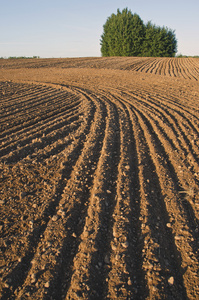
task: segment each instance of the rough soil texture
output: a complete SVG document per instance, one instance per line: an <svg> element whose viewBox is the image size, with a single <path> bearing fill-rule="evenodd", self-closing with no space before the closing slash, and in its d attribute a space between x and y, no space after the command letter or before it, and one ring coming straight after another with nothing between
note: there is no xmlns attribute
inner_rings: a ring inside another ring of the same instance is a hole
<svg viewBox="0 0 199 300"><path fill-rule="evenodd" d="M1 272L0 295L1 299L194 299L199 299L198 253L199 239L198 215L199 209L199 58L116 58L101 58L6 60L0 60L0 188Z"/></svg>

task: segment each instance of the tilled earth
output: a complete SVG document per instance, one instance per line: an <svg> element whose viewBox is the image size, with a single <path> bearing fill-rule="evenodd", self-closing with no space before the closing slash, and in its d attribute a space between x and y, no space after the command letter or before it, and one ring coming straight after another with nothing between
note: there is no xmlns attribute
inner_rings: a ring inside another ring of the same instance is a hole
<svg viewBox="0 0 199 300"><path fill-rule="evenodd" d="M1 299L177 299L199 299L198 223L199 197L199 58L105 58L0 60L0 203L1 209L0 228L1 260L0 271L1 275L0 292Z"/></svg>

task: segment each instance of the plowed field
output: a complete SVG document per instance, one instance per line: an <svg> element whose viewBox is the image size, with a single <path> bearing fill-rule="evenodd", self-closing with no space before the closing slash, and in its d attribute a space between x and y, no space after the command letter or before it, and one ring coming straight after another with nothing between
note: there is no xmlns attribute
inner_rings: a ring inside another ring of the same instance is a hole
<svg viewBox="0 0 199 300"><path fill-rule="evenodd" d="M199 235L199 169L199 58L110 58L45 59L17 60L0 60L0 204L1 208L0 227L1 261L0 270L1 276L0 291L1 299L177 299L199 299L198 257Z"/></svg>

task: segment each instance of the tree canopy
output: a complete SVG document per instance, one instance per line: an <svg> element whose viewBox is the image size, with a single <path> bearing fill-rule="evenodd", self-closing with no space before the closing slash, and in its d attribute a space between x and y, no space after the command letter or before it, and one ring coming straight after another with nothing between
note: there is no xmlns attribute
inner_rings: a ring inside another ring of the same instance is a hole
<svg viewBox="0 0 199 300"><path fill-rule="evenodd" d="M176 55L177 49L177 42L174 31L165 27L160 27L153 24L149 22L145 25L141 18L136 13L132 15L132 12L126 8L122 12L118 9L116 14L112 14L107 20L103 27L103 33L101 37L101 50L102 56L141 56L172 57Z"/></svg>

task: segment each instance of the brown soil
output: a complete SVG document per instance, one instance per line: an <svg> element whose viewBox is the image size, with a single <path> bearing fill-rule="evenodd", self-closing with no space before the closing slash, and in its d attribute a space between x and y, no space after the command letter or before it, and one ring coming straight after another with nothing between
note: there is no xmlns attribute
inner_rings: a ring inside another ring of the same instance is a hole
<svg viewBox="0 0 199 300"><path fill-rule="evenodd" d="M2 253L0 269L1 275L0 291L1 299L186 299L199 299L198 259L199 171L199 59L187 58L116 58L41 59L35 60L0 60L0 195L1 215L0 222L1 236L0 240Z"/></svg>

